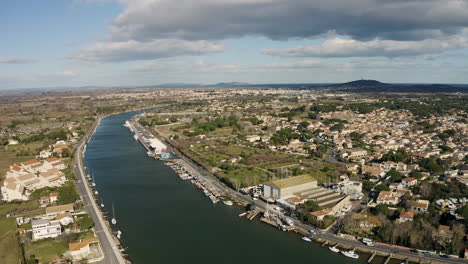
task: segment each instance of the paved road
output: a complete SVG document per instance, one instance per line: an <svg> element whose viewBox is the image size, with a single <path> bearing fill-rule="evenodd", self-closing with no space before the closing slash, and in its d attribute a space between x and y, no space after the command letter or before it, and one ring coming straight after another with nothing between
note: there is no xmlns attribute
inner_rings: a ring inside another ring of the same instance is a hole
<svg viewBox="0 0 468 264"><path fill-rule="evenodd" d="M114 242L111 234L108 228L106 227L105 222L92 195L92 189L87 185L86 173L84 170L82 160L82 154L83 148L88 139L93 135L94 127L90 131L79 144L74 153L74 167L77 180L77 187L83 199L85 208L94 221L94 228L100 242L101 248L104 254L104 259L94 263L103 264L125 264L126 262L118 250Z"/></svg>

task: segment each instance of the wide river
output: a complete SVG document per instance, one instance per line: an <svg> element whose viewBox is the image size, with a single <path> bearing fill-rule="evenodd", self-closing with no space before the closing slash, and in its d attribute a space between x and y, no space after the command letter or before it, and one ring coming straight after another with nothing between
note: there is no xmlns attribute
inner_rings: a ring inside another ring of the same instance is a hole
<svg viewBox="0 0 468 264"><path fill-rule="evenodd" d="M195 264L262 263L274 264L295 263L364 263L364 256L360 260L353 260L331 252L326 248L314 243L303 242L297 234L282 232L257 220L251 221L237 217L241 209L234 207L228 207L221 203L215 205L189 182L184 182L168 167L161 162L147 157L145 149L133 137L129 129L123 126L124 122L137 113L135 112L114 115L103 119L87 148L85 159L86 166L95 178L100 199L104 201L106 214L112 215L112 204L114 204L117 221L116 227L124 233L121 242L134 264L182 264L191 263Z"/></svg>

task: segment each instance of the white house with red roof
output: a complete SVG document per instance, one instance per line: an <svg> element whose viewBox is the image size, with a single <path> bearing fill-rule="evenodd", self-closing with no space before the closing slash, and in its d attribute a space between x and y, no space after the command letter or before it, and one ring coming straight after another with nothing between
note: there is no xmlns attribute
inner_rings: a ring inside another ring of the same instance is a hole
<svg viewBox="0 0 468 264"><path fill-rule="evenodd" d="M402 185L407 188L414 186L417 184L417 179L411 177L407 177L407 178L402 179Z"/></svg>

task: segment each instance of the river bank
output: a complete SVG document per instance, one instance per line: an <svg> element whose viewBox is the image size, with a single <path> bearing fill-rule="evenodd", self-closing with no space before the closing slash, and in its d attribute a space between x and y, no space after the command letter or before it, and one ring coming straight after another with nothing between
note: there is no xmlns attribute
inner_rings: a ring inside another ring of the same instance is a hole
<svg viewBox="0 0 468 264"><path fill-rule="evenodd" d="M342 249L352 249L365 254L366 258L368 262L384 259L385 263L415 262L420 263L420 262L429 261L433 263L446 263L451 261L441 259L436 257L424 256L412 253L409 249L391 245L381 244L376 247L370 247L357 240L347 239L324 232L323 235L318 235L313 238L323 245L337 245ZM240 205L244 206L250 203L255 203L261 212L264 213L265 208L261 201L254 201L248 197L234 191L222 183L212 175L188 157L181 153L178 149L163 138L156 137L165 143L174 154L175 152L180 159L179 164L187 170L196 171L196 177L201 177L216 181L216 184L213 184L214 187L218 187L220 192L229 199L237 201ZM313 227L297 222L294 231L304 236L309 236L309 230ZM140 127L134 119L134 132L148 135L148 131L142 132L137 130L146 130L141 125ZM144 145L146 149L150 149L139 137L135 137ZM266 222L272 224L276 227L275 221ZM153 132L152 136L155 136Z"/></svg>
<svg viewBox="0 0 468 264"><path fill-rule="evenodd" d="M85 162L88 169L93 172L100 198L104 199L104 211L106 215L111 214L111 204L115 205L116 218L118 222L116 226L123 233L121 243L134 263L185 263L188 258L194 263L237 263L241 261L281 263L288 261L308 261L312 258L320 262L351 263L355 262L318 245L305 243L292 233L285 234L257 220L248 221L237 216L244 211L238 208L225 206L221 203L213 204L191 184L183 181L163 162L148 157L145 150L134 139L130 131L123 126L124 122L132 117L132 113L125 113L104 118L88 145L85 157Z"/></svg>

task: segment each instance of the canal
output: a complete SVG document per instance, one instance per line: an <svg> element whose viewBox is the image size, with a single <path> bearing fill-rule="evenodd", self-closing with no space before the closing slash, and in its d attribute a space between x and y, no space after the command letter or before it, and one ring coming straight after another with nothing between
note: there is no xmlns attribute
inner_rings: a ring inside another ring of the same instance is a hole
<svg viewBox="0 0 468 264"><path fill-rule="evenodd" d="M257 220L251 221L238 217L240 209L219 203L215 205L189 182L184 182L169 168L161 162L147 157L145 150L133 137L129 129L123 126L124 122L137 113L131 112L114 115L104 118L87 147L85 162L89 172L94 176L99 196L103 201L107 215L111 217L113 203L117 222L116 228L123 232L121 241L133 263L140 264L160 263L165 264L192 263L196 264L229 263L330 263L363 263L365 259L353 260L331 252L326 248L314 243L303 242L297 234L282 232Z"/></svg>

